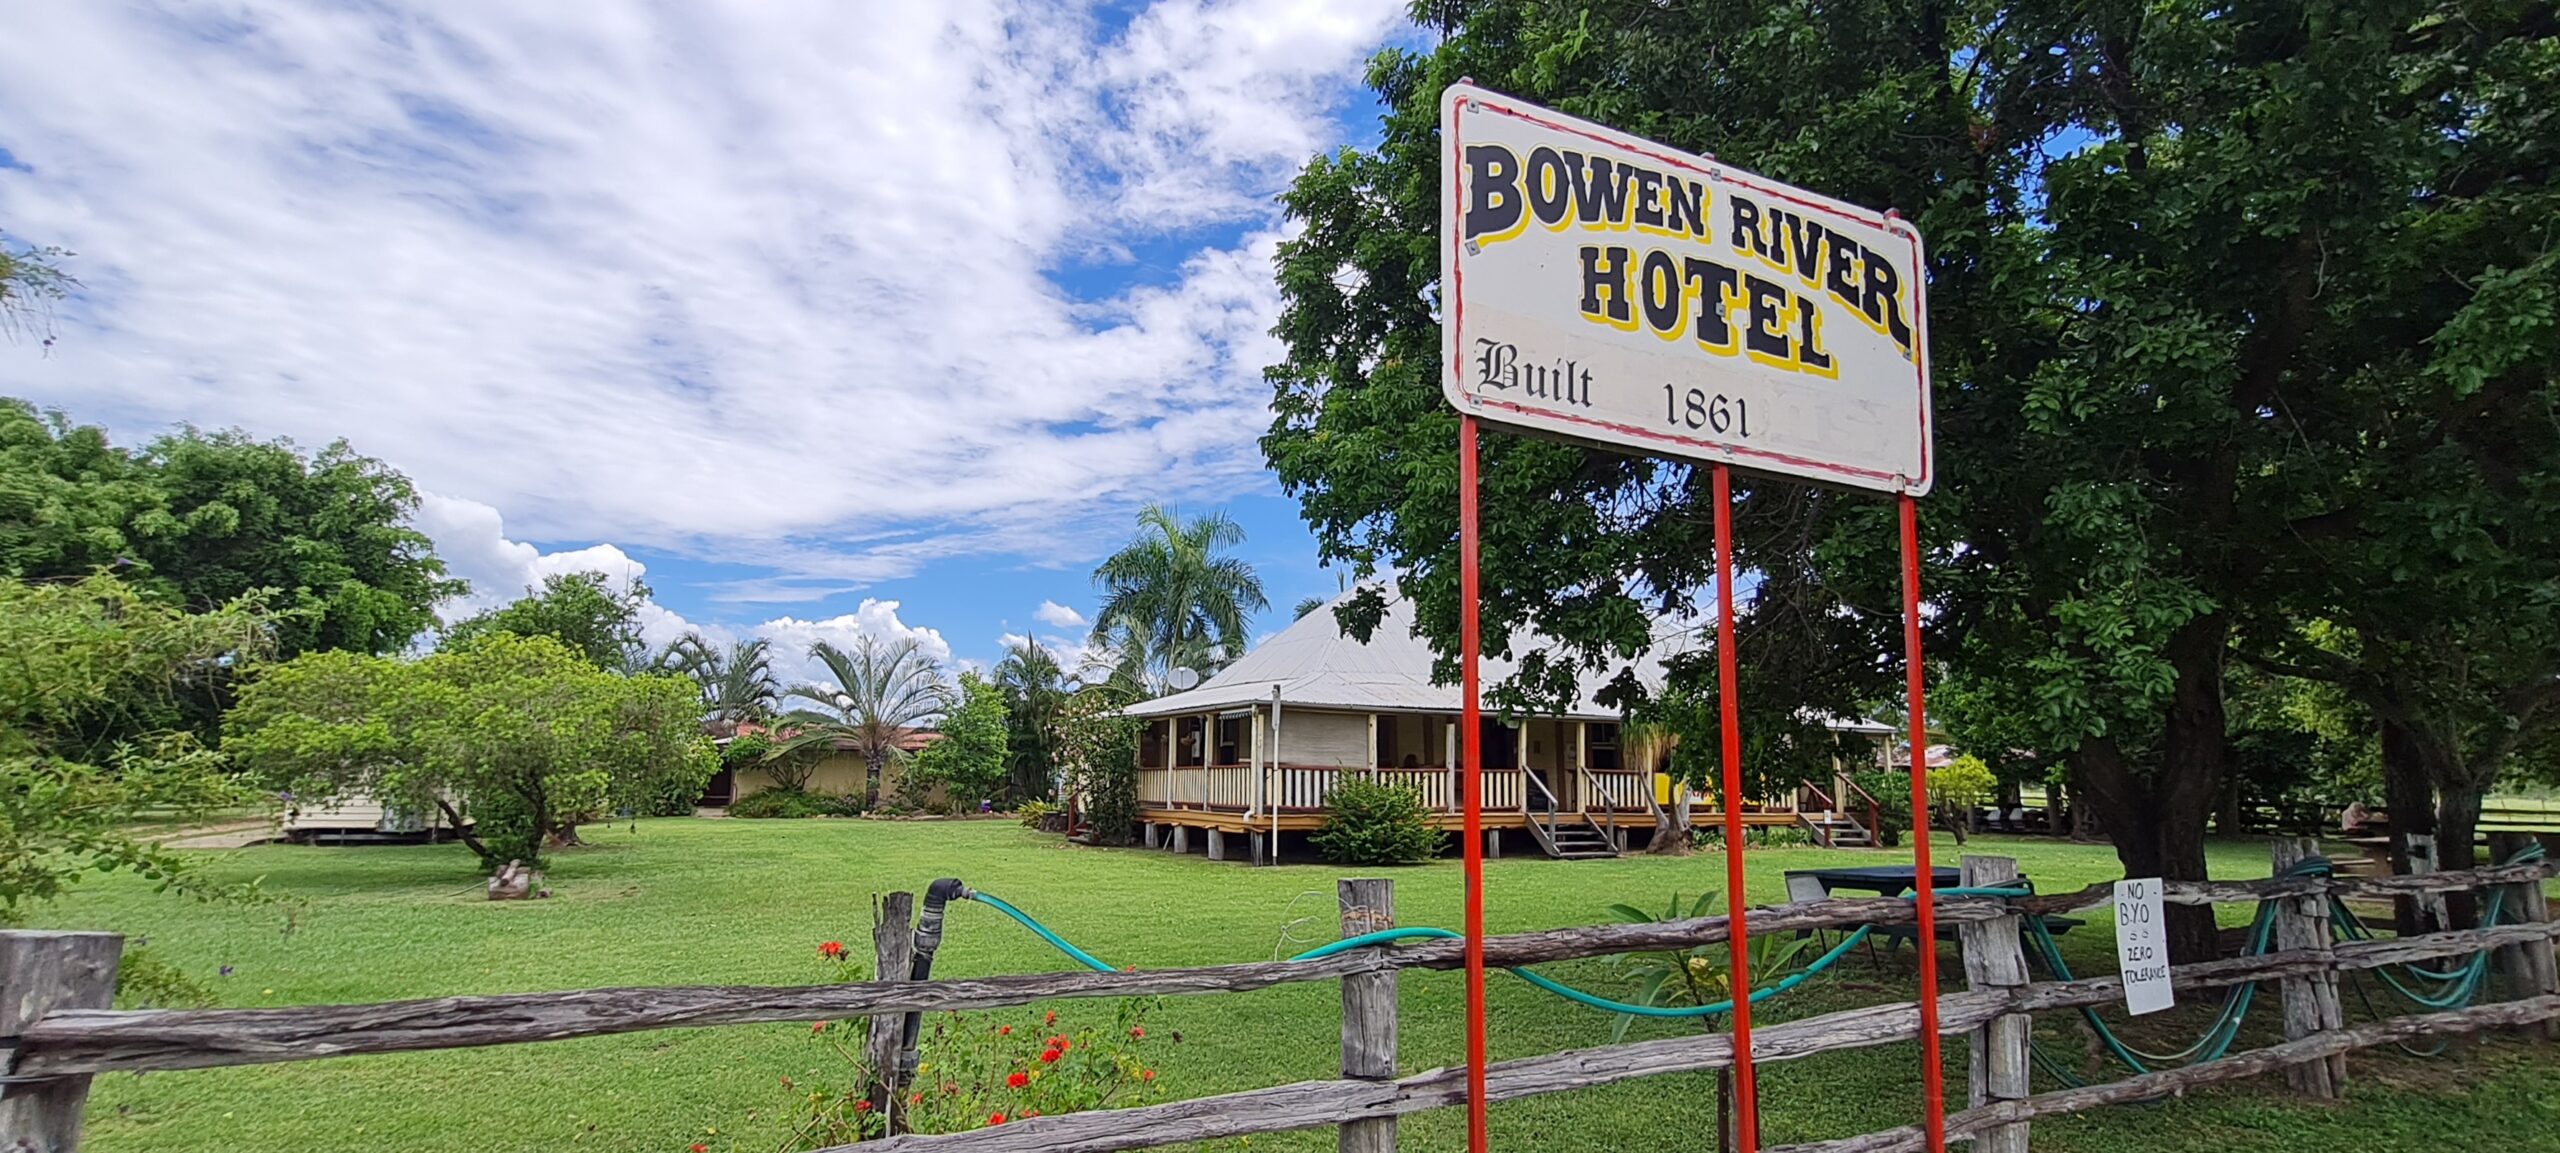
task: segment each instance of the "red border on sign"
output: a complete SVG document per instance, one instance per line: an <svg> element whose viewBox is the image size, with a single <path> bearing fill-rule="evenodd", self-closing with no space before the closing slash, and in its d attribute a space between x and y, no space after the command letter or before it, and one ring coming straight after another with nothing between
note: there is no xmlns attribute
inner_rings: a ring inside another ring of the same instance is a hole
<svg viewBox="0 0 2560 1153"><path fill-rule="evenodd" d="M1929 485L1934 465L1931 438L1933 419L1928 400L1925 288L1918 266L1921 240L1896 217L1850 206L1808 200L1791 192L1735 176L1731 169L1703 167L1690 158L1620 134L1604 135L1499 103L1494 94L1456 96L1451 106L1447 162L1451 174L1451 220L1463 220L1463 146L1458 117L1469 105L1651 159L1811 211L1846 218L1910 240L1906 279L1912 295L1914 330L1913 363L1919 427L1920 476L1905 479L1901 492ZM1461 243L1453 227L1443 239L1450 272L1449 321L1453 329L1445 372L1471 404L1478 408L1517 412L1541 420L1583 425L1652 442L1703 449L1738 458L1751 458L1785 466L1789 472L1889 482L1900 478L1897 473L1715 441L1703 440L1641 426L1601 420L1484 397L1466 386Z"/></svg>

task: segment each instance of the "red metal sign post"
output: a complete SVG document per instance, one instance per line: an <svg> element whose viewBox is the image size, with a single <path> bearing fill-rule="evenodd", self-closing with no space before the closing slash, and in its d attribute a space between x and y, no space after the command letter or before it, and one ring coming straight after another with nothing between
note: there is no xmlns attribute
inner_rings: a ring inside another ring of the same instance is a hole
<svg viewBox="0 0 2560 1153"><path fill-rule="evenodd" d="M1909 741L1911 822L1915 857L1915 897L1917 908L1919 1030L1922 1050L1924 1098L1923 1126L1928 1153L1943 1153L1945 1147L1941 1047L1938 1006L1933 872L1929 844L1929 819L1919 581L1919 558L1915 499L1907 493L1899 496Z"/></svg>
<svg viewBox="0 0 2560 1153"><path fill-rule="evenodd" d="M1465 969L1468 1081L1468 1138L1470 1153L1487 1153L1489 1137L1486 1100L1486 976L1484 959L1481 723L1479 697L1479 523L1477 491L1478 425L1473 413L1461 413L1459 449L1462 703L1461 742L1463 828Z"/></svg>
<svg viewBox="0 0 2560 1153"><path fill-rule="evenodd" d="M1754 1153L1758 1137L1756 1087L1751 1036L1751 1012L1744 882L1741 757L1738 723L1737 655L1734 637L1733 566L1730 471L1725 464L1712 465L1717 595L1723 830L1726 863L1729 928L1731 1012L1736 1143L1739 1153Z"/></svg>

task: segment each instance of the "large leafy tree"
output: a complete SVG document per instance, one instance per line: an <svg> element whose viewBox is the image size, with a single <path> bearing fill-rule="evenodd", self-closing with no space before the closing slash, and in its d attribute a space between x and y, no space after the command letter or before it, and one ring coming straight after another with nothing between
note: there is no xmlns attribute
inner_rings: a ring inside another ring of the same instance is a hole
<svg viewBox="0 0 2560 1153"><path fill-rule="evenodd" d="M0 397L0 573L41 579L82 575L101 568L128 568L139 563L139 538L177 528L150 468L110 442L102 428L75 424L61 411L40 412L22 400Z"/></svg>
<svg viewBox="0 0 2560 1153"><path fill-rule="evenodd" d="M279 656L327 647L373 653L397 651L434 623L433 605L467 587L449 576L428 539L409 524L419 498L404 475L337 442L309 456L288 440L258 441L242 433L183 429L131 451L111 445L103 430L13 399L0 399L0 565L25 580L76 577L106 566L139 586L198 610L262 589L274 590Z"/></svg>
<svg viewBox="0 0 2560 1153"><path fill-rule="evenodd" d="M834 683L793 685L785 695L813 706L793 709L779 721L791 735L776 746L770 756L786 757L840 748L864 759L866 804L877 805L884 768L892 762L903 764L913 755L904 747L912 735L951 706L952 696L939 665L912 636L890 640L866 634L857 640L850 652L822 640L808 650Z"/></svg>
<svg viewBox="0 0 2560 1153"><path fill-rule="evenodd" d="M1034 638L1025 637L1008 645L1004 656L993 669L994 684L1002 691L1007 714L1010 791L1016 800L1036 799L1048 794L1058 768L1062 720L1072 687L1070 678L1054 654Z"/></svg>
<svg viewBox="0 0 2560 1153"><path fill-rule="evenodd" d="M279 628L280 654L287 657L316 648L382 653L398 651L433 624L432 606L465 590L463 582L448 577L428 538L409 524L419 499L407 477L337 441L309 456L288 440L258 441L239 431L205 432L189 427L150 443L138 457L163 495L167 519L134 543L153 581L164 583L193 607L222 602L255 589L278 589L280 608L306 610Z"/></svg>
<svg viewBox="0 0 2560 1153"><path fill-rule="evenodd" d="M1222 512L1184 518L1172 509L1151 505L1140 511L1138 535L1095 568L1094 581L1104 594L1092 627L1092 641L1112 647L1133 672L1159 683L1176 668L1208 673L1245 652L1249 616L1269 606L1260 581L1246 561L1226 554L1244 541L1243 529Z"/></svg>
<svg viewBox="0 0 2560 1153"><path fill-rule="evenodd" d="M2549 38L2530 5L2416 1L2123 7L1854 1L1822 7L1489 0L1431 7L1449 33L1434 51L1388 53L1371 72L1387 110L1379 145L1313 161L1285 199L1306 230L1282 248L1283 344L1267 453L1332 558L1396 569L1438 644L1455 648L1454 423L1436 394L1437 93L1461 76L1866 204L1899 207L1930 239L1929 285L1943 483L1924 509L1938 640L1963 723L2060 761L2132 873L2201 877L2203 829L2228 769L2223 667L2300 612L2309 552L2360 520L2353 478L2381 478L2371 420L2456 420L2460 387L2548 398L2548 363L2524 354L2548 309L2548 212L2524 196L2475 212L2479 196L2549 186L2548 161L2520 142L2549 137ZM1495 436L1484 459L1486 635L1526 623L1557 642L1523 664L1522 691L1551 692L1602 657L1641 645L1645 609L1683 608L1711 565L1701 478L1684 466ZM1766 481L1743 486L1738 560L1771 576L1747 617L1783 608L1800 636L1843 654L1813 662L1746 623L1743 660L1795 663L1748 681L1795 703L1851 714L1856 697L1890 696L1892 532L1882 501ZM2437 391L2391 387L2372 371L2386 346L2443 366ZM2210 924L2189 915L2172 928L2182 954L2209 948ZM2477 332L2494 315L2526 336L2494 356ZM2310 595L2338 610L2355 590L2339 582Z"/></svg>
<svg viewBox="0 0 2560 1153"><path fill-rule="evenodd" d="M698 697L692 685L678 676L610 674L555 638L494 631L417 660L323 651L273 666L249 683L226 720L226 749L246 771L307 803L361 794L387 804L443 811L454 826L475 823L463 841L491 868L513 859L535 861L546 848L577 843L576 825L622 808L637 809L658 793L697 790L716 766L717 755L700 731Z"/></svg>
<svg viewBox="0 0 2560 1153"><path fill-rule="evenodd" d="M644 582L634 580L617 589L612 579L602 572L587 571L552 575L512 603L459 620L445 630L441 647L462 647L489 633L506 633L522 637L545 636L558 641L602 670L637 673L650 664L639 624L639 610L650 594Z"/></svg>
<svg viewBox="0 0 2560 1153"><path fill-rule="evenodd" d="M180 692L185 682L266 653L272 644L273 615L252 597L199 614L183 613L108 576L69 582L0 582L0 783L0 923L15 923L28 904L54 897L84 873L127 870L178 890L225 891L201 883L188 858L135 838L131 830L146 814L197 814L245 800L219 758L177 732L142 733L103 750L91 748L81 729L82 720L122 699Z"/></svg>

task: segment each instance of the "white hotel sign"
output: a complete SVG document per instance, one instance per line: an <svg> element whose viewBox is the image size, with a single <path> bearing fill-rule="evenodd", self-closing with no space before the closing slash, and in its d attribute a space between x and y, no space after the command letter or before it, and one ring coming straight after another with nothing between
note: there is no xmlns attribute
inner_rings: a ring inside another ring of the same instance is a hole
<svg viewBox="0 0 2560 1153"><path fill-rule="evenodd" d="M1464 84L1443 94L1442 285L1445 393L1460 409L1507 426L1644 453L1670 455L1870 489L1925 495L1933 480L1921 237L1907 223Z"/></svg>

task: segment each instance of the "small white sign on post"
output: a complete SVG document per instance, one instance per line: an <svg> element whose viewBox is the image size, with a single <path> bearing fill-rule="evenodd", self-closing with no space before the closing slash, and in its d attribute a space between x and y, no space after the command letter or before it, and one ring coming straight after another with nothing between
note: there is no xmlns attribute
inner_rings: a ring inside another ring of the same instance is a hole
<svg viewBox="0 0 2560 1153"><path fill-rule="evenodd" d="M2139 1015L2172 1008L2174 1000L2166 937L2162 882L2156 878L2121 880L2114 885L2117 948L2127 1008L2131 1014Z"/></svg>
<svg viewBox="0 0 2560 1153"><path fill-rule="evenodd" d="M1443 94L1442 320L1444 393L1459 410L1511 428L1643 454L1666 455L1868 489L1924 496L1934 483L1922 238L1908 222L1462 83Z"/></svg>

